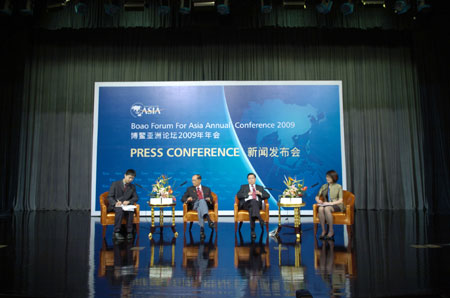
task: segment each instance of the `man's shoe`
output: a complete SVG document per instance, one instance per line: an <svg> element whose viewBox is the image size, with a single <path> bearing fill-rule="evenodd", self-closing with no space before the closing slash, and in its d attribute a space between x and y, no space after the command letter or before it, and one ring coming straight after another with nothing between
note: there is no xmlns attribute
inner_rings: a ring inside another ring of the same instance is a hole
<svg viewBox="0 0 450 298"><path fill-rule="evenodd" d="M256 234L253 230L251 233L251 238L254 239L256 238Z"/></svg>
<svg viewBox="0 0 450 298"><path fill-rule="evenodd" d="M127 235L127 239L132 239L133 237L133 233L132 232L128 232Z"/></svg>
<svg viewBox="0 0 450 298"><path fill-rule="evenodd" d="M201 228L200 233L200 238L203 239L205 238L204 228Z"/></svg>
<svg viewBox="0 0 450 298"><path fill-rule="evenodd" d="M114 239L119 240L124 240L124 238L122 234L118 232L115 232L113 236Z"/></svg>
<svg viewBox="0 0 450 298"><path fill-rule="evenodd" d="M260 222L261 231L264 232L264 222L262 222L264 221Z"/></svg>
<svg viewBox="0 0 450 298"><path fill-rule="evenodd" d="M215 223L211 221L210 220L208 224L211 229L214 229L215 227Z"/></svg>

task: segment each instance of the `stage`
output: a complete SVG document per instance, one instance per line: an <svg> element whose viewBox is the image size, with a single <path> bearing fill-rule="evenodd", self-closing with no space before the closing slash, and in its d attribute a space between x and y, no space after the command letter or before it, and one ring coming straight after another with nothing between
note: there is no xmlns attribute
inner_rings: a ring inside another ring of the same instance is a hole
<svg viewBox="0 0 450 298"><path fill-rule="evenodd" d="M179 234L175 239L170 229L164 229L162 235L156 233L150 242L148 238L150 217L142 217L138 235L131 241L113 242L112 237L112 225L107 227L106 239L102 240L102 227L97 217L91 217L88 212L40 212L18 213L0 216L0 259L1 264L0 295L23 297L153 297L294 297L297 290L306 290L315 297L341 296L348 297L411 296L437 296L450 294L450 285L447 281L450 277L450 236L448 232L450 217L403 211L379 212L357 211L355 217L354 236L349 239L343 226L336 226L335 242L315 240L312 217L302 217L302 242L296 244L294 230L282 229L279 239L267 236L267 230L261 236L258 224L256 241L251 242L249 223L244 223L241 233L234 234L233 217L220 217L217 234L206 227L206 240L200 242L198 225L194 224L191 233L183 231L182 219L177 217L176 228ZM272 217L269 226L269 232L277 228L277 217ZM293 223L293 217L283 218L283 223Z"/></svg>

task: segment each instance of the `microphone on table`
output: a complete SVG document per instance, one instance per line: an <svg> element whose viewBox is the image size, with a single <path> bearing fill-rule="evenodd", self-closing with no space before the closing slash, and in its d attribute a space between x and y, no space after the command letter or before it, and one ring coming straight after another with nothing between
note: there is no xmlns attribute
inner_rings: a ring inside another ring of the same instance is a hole
<svg viewBox="0 0 450 298"><path fill-rule="evenodd" d="M151 191L144 187L139 184L135 183L133 184L145 190L150 193L151 193Z"/></svg>
<svg viewBox="0 0 450 298"><path fill-rule="evenodd" d="M311 186L309 187L312 188L318 185L320 183L316 183Z"/></svg>
<svg viewBox="0 0 450 298"><path fill-rule="evenodd" d="M180 185L179 185L173 189L174 194L176 190L187 183L187 181L182 182Z"/></svg>
<svg viewBox="0 0 450 298"><path fill-rule="evenodd" d="M152 192L146 188L140 185L140 184L135 183L133 184L143 189L149 193L147 195L151 194Z"/></svg>
<svg viewBox="0 0 450 298"><path fill-rule="evenodd" d="M277 191L282 193L284 191L275 188L269 187L264 187L264 189L271 191L273 191L271 190Z"/></svg>

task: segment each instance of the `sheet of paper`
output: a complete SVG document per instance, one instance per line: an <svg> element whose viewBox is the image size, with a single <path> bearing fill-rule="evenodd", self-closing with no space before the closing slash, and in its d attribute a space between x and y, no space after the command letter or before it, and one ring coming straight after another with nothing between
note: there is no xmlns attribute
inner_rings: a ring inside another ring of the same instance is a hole
<svg viewBox="0 0 450 298"><path fill-rule="evenodd" d="M125 211L135 211L133 210L137 207L134 205L122 205L122 209Z"/></svg>

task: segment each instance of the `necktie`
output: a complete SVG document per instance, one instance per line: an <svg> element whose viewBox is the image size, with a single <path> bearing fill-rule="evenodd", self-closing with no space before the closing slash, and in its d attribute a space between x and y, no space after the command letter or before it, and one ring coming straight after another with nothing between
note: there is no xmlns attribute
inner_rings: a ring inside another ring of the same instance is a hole
<svg viewBox="0 0 450 298"><path fill-rule="evenodd" d="M255 185L252 185L252 198L255 199L256 199L256 192Z"/></svg>
<svg viewBox="0 0 450 298"><path fill-rule="evenodd" d="M203 194L200 188L201 187L197 187L197 195L199 200L203 199Z"/></svg>

